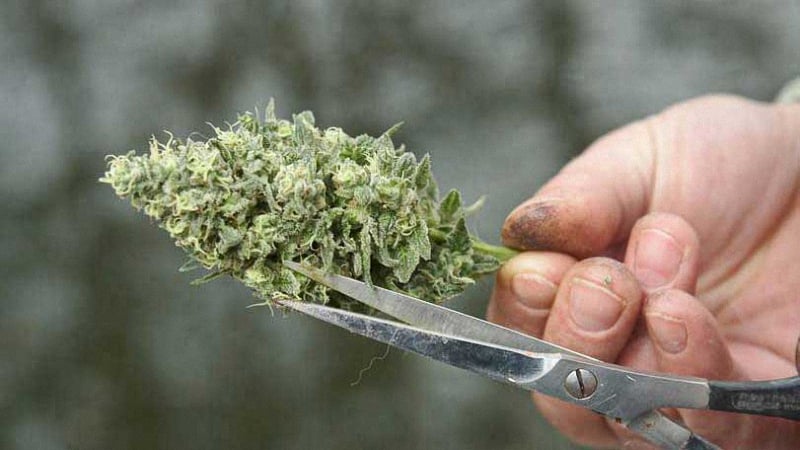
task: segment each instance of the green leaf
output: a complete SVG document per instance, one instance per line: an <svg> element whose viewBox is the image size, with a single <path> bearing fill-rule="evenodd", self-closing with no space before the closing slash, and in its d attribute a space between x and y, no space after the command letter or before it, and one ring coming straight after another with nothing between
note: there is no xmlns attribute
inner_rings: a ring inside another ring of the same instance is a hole
<svg viewBox="0 0 800 450"><path fill-rule="evenodd" d="M220 271L216 271L208 274L200 278L194 280L189 284L194 285L201 285L207 283L216 279L226 274Z"/></svg>
<svg viewBox="0 0 800 450"><path fill-rule="evenodd" d="M314 135L314 122L315 120L313 114L309 111L305 111L298 114L294 115L294 138L297 143L302 144L312 144Z"/></svg>
<svg viewBox="0 0 800 450"><path fill-rule="evenodd" d="M464 218L462 216L456 223L456 225L452 232L448 237L448 246L451 251L459 253L464 253L469 252L472 248L472 241L466 226Z"/></svg>
<svg viewBox="0 0 800 450"><path fill-rule="evenodd" d="M426 222L422 221L412 235L413 240L411 241L412 245L416 248L418 253L422 259L429 260L431 256L432 247L428 229Z"/></svg>
<svg viewBox="0 0 800 450"><path fill-rule="evenodd" d="M276 108L274 98L270 98L265 111L265 123L269 123L277 121L275 113Z"/></svg>
<svg viewBox="0 0 800 450"><path fill-rule="evenodd" d="M401 129L404 124L404 122L398 122L385 131L383 134L387 136L391 137L397 132Z"/></svg>
<svg viewBox="0 0 800 450"><path fill-rule="evenodd" d="M198 261L197 261L193 259L188 259L178 270L182 273L191 271L196 270L203 267L202 266Z"/></svg>
<svg viewBox="0 0 800 450"><path fill-rule="evenodd" d="M372 285L371 272L372 245L371 238L372 228L374 228L373 222L369 221L362 229L359 235L360 239L360 250L359 254L360 258L361 271L365 282Z"/></svg>
<svg viewBox="0 0 800 450"><path fill-rule="evenodd" d="M472 204L468 206L464 207L464 215L468 217L474 214L480 210L483 206L487 197L482 196Z"/></svg>
<svg viewBox="0 0 800 450"><path fill-rule="evenodd" d="M456 190L451 190L442 201L440 205L439 212L441 223L446 224L452 223L458 220L463 216L460 193Z"/></svg>
<svg viewBox="0 0 800 450"><path fill-rule="evenodd" d="M243 238L243 232L227 225L222 225L220 228L218 233L219 237L219 242L217 245L217 251L222 254L227 252L232 248L240 244Z"/></svg>
<svg viewBox="0 0 800 450"><path fill-rule="evenodd" d="M430 184L434 183L431 171L431 165L430 158L429 154L425 154L417 166L416 171L414 175L414 184L418 190L423 190L427 188Z"/></svg>
<svg viewBox="0 0 800 450"><path fill-rule="evenodd" d="M397 278L399 282L404 283L408 282L416 267L419 261L419 255L418 250L411 246L399 251L398 263L394 269L394 274Z"/></svg>

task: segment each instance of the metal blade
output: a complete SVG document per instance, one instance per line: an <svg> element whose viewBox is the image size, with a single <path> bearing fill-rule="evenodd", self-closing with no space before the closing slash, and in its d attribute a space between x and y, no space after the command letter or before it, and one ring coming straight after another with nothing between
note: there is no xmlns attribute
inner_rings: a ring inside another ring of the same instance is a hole
<svg viewBox="0 0 800 450"><path fill-rule="evenodd" d="M468 339L456 339L446 336L440 338L450 342L482 341L502 347L510 347L507 352L521 355L511 349L539 353L558 353L599 363L596 359L479 319L399 293L378 287L371 287L362 282L342 276L327 274L317 269L291 262L284 262L286 266L317 282L344 294L398 319L434 332L426 334L432 336L438 332L442 334L456 334ZM687 436L694 436L687 429L676 424L656 410L640 416L641 420L622 421L626 425L649 441L666 449L686 449ZM281 303L317 318L343 327L362 335L387 342L394 346L429 356L428 353L400 346L396 335L393 343L388 339L378 339L366 331L367 323L387 322L398 329L413 330L418 333L426 331L365 316L368 320L362 323L362 332L334 321L336 317L340 318L355 314L320 306L293 302ZM556 364L557 354L552 358L539 354L538 358L542 363L539 377L524 383L512 382L518 379L513 375L503 374L493 362L487 366L485 375L527 389L536 389L566 401L578 402L560 395L555 386L544 386L540 384L558 384L542 380L542 376L546 374L548 379L559 380L559 375L544 367ZM384 328L383 335L393 336L394 332ZM455 366L464 367L444 359L433 357ZM451 352L443 343L443 353ZM332 312L329 320L324 317L328 311ZM601 405L595 404L593 409L601 409ZM714 445L702 448L715 449ZM467 366L467 370L478 371ZM492 346L482 345L484 349ZM475 366L474 359L470 366Z"/></svg>
<svg viewBox="0 0 800 450"><path fill-rule="evenodd" d="M398 323L320 305L293 301L280 301L279 304L332 324L339 326L357 334L467 370L474 372L495 380L530 389L534 385L536 380L548 371L560 360L559 356L526 354L515 350L481 343L429 331Z"/></svg>
<svg viewBox="0 0 800 450"><path fill-rule="evenodd" d="M473 340L536 353L558 353L591 360L595 359L565 348L474 317L403 294L376 286L370 286L358 280L334 274L329 274L317 269L286 260L285 266L315 281L400 320L423 329L447 335L456 335Z"/></svg>

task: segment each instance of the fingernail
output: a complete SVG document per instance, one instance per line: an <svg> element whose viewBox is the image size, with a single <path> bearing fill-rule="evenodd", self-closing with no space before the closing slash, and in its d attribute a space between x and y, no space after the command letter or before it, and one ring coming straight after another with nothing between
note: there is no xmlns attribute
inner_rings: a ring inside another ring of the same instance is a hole
<svg viewBox="0 0 800 450"><path fill-rule="evenodd" d="M648 328L656 343L663 351L673 354L679 353L685 349L687 341L687 330L683 321L675 318L658 314L647 315Z"/></svg>
<svg viewBox="0 0 800 450"><path fill-rule="evenodd" d="M634 257L634 272L638 280L645 288L654 289L667 285L674 280L678 273L684 253L684 249L672 235L657 229L648 229L641 232Z"/></svg>
<svg viewBox="0 0 800 450"><path fill-rule="evenodd" d="M611 328L619 320L625 304L621 298L608 289L594 282L580 278L574 278L571 285L569 301L571 320L579 327L586 331L597 332Z"/></svg>
<svg viewBox="0 0 800 450"><path fill-rule="evenodd" d="M518 273L512 277L511 284L511 290L513 294L520 303L532 309L550 309L555 296L557 288L556 285L542 275L535 273Z"/></svg>

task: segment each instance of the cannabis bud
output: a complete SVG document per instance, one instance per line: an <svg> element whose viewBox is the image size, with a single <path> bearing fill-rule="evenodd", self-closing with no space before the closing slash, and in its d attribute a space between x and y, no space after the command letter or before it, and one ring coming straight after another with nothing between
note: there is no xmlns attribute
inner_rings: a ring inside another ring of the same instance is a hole
<svg viewBox="0 0 800 450"><path fill-rule="evenodd" d="M464 220L470 208L463 208L458 191L451 191L440 201L427 154L418 162L413 154L395 146L390 138L397 126L376 138L364 135L353 138L338 128L317 129L311 111L294 115L292 122L275 118L273 102L269 103L264 121L255 113L245 113L226 129L213 127L214 137L204 141L169 139L161 143L153 137L148 155L108 156L108 170L100 181L111 185L117 194L158 222L190 256L190 264L200 265L212 271L203 281L228 273L254 290L264 300L291 298L352 308L355 303L282 266L285 260L303 262L329 272L357 278L436 303L462 292L479 275L494 271L513 251L481 243L468 233Z"/></svg>

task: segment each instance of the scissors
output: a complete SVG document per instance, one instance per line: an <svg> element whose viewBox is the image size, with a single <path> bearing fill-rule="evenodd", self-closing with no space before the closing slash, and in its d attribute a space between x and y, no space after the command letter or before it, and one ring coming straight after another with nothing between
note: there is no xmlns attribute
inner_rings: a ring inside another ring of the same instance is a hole
<svg viewBox="0 0 800 450"><path fill-rule="evenodd" d="M714 381L693 377L647 373L600 361L588 356L480 319L397 292L293 262L283 262L288 268L404 323L305 302L279 300L279 304L369 338L455 366L522 389L531 390L592 410L622 424L648 441L665 449L684 450L721 449L712 443L660 413L658 408L679 408L704 409L780 417L800 421L800 376L776 380L740 382Z"/></svg>

